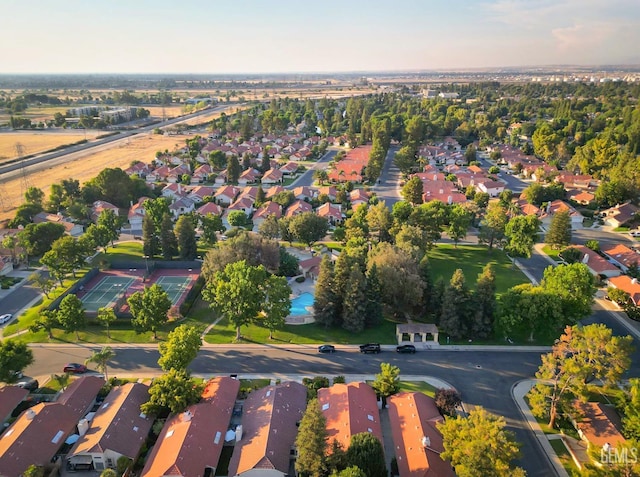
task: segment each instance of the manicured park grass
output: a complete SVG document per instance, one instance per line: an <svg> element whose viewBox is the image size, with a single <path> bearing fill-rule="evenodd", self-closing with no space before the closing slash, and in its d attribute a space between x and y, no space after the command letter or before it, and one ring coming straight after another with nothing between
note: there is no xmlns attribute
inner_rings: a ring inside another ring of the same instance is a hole
<svg viewBox="0 0 640 477"><path fill-rule="evenodd" d="M494 249L490 251L484 245L460 245L456 248L451 244L437 244L428 254L432 276L434 281L441 277L447 284L455 270L459 268L463 271L467 284L471 289L475 288L475 282L487 263L491 263L496 277L496 286L498 296L513 286L529 282L525 275L517 268L516 269L503 251Z"/></svg>
<svg viewBox="0 0 640 477"><path fill-rule="evenodd" d="M331 328L327 329L317 324L301 325L286 325L281 329L274 332L274 339L269 340L269 330L258 325L244 326L241 329L242 338L240 343L291 344L315 344L322 343L345 344L376 342L383 344L395 344L395 323L385 320L378 327L366 330L356 336L342 328ZM235 343L236 330L226 319L222 319L219 323L215 325L205 337L207 343L216 344Z"/></svg>

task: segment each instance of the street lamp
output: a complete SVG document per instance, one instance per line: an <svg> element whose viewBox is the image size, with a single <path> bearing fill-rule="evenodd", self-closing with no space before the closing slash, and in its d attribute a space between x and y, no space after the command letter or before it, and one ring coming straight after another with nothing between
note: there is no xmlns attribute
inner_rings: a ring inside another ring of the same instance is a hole
<svg viewBox="0 0 640 477"><path fill-rule="evenodd" d="M145 260L146 274L147 278L149 274L148 260L150 257L148 255L144 255L143 257Z"/></svg>

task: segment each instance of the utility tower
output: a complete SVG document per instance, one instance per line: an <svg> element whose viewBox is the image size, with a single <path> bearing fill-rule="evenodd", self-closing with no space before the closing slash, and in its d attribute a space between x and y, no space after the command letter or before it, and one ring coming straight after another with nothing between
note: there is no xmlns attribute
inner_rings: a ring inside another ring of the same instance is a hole
<svg viewBox="0 0 640 477"><path fill-rule="evenodd" d="M17 158L20 162L21 182L21 196L25 196L24 195L30 186L28 178L28 174L26 170L25 163L25 159L23 159L25 152L25 147L19 142L15 144L16 154Z"/></svg>

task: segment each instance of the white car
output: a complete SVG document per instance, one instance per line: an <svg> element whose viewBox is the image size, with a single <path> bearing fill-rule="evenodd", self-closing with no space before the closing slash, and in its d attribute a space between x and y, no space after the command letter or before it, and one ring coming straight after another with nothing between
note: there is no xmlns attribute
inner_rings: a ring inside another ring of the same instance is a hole
<svg viewBox="0 0 640 477"><path fill-rule="evenodd" d="M2 314L4 315L0 315L0 324L2 324L6 323L11 320L12 316L12 314Z"/></svg>
<svg viewBox="0 0 640 477"><path fill-rule="evenodd" d="M633 230L635 231L630 231L629 234L633 237L640 237L640 230Z"/></svg>

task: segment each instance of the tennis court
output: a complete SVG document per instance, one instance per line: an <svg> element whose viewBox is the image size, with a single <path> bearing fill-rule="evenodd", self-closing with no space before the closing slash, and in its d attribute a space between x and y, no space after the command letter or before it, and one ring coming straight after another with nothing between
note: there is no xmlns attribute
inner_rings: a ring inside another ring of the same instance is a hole
<svg viewBox="0 0 640 477"><path fill-rule="evenodd" d="M136 278L119 276L106 276L96 285L91 288L81 299L85 310L89 312L96 312L99 308L113 306L116 304L117 300L125 296L128 289L134 282Z"/></svg>
<svg viewBox="0 0 640 477"><path fill-rule="evenodd" d="M160 276L155 283L157 283L168 295L173 305L176 305L179 299L189 288L192 281L192 278L188 276Z"/></svg>

